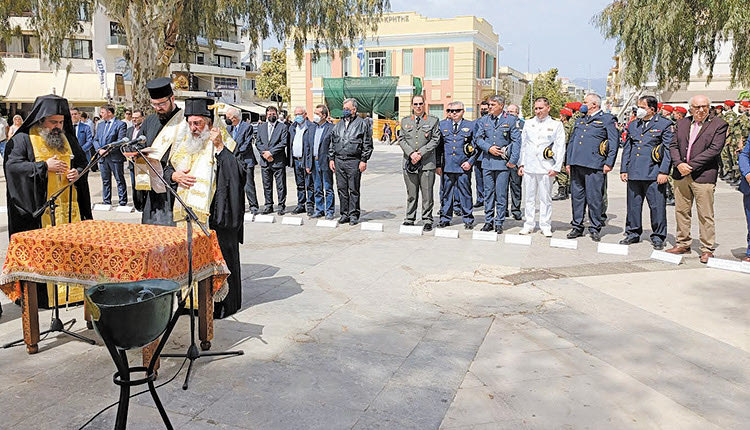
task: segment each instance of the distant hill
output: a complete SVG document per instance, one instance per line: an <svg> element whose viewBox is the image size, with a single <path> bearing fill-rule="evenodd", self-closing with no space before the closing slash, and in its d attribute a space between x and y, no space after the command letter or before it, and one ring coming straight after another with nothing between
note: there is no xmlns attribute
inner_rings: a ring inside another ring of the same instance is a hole
<svg viewBox="0 0 750 430"><path fill-rule="evenodd" d="M605 97L606 93L606 78L591 78L590 83L592 90L603 97ZM586 89L588 88L589 82L588 78L573 78L572 81L576 84Z"/></svg>

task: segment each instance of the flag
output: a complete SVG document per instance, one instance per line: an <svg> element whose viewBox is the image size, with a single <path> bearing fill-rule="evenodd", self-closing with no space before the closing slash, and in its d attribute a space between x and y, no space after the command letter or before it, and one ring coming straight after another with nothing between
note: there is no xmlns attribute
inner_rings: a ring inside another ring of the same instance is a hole
<svg viewBox="0 0 750 430"><path fill-rule="evenodd" d="M363 39L360 39L360 40L357 52L357 56L359 60L360 77L361 76L365 76L365 67L366 69L365 60L365 52L363 44Z"/></svg>

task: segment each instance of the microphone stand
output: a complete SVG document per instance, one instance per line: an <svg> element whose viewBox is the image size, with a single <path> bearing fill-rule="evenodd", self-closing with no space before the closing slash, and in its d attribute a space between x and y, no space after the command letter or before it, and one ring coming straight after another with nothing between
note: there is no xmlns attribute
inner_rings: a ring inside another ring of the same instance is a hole
<svg viewBox="0 0 750 430"><path fill-rule="evenodd" d="M80 173L77 179L69 182L66 186L57 191L39 208L32 214L33 218L40 218L48 207L49 207L51 226L56 226L56 209L58 205L56 201L65 191L70 190L70 204L69 208L72 208L72 188L76 182L86 175L100 159L109 154L115 147L113 146L105 146L105 154L101 154L97 151L88 164ZM40 336L50 333L56 332L60 332L93 345L96 344L94 340L65 329L66 325L70 324L71 328L77 319L73 319L66 323L63 323L59 314L59 301L56 287L54 293L54 310L49 329L40 333ZM8 348L23 342L23 338L3 345L3 348ZM69 212L69 222L72 221L71 209Z"/></svg>
<svg viewBox="0 0 750 430"><path fill-rule="evenodd" d="M180 204L184 209L186 213L185 217L187 234L188 258L188 297L181 297L178 303L178 309L173 316L163 336L168 337L171 333L180 315L185 312L186 304L189 299L190 331L191 343L186 353L182 354L177 353L161 354L161 357L170 358L186 358L190 361L182 389L187 391L194 361L202 357L217 356L235 356L244 355L244 351L202 352L198 349L196 342L194 303L192 238L193 234L192 223L195 222L206 236L210 236L208 229L201 223L191 207L187 205L161 174L156 170L148 159L143 153L139 145L132 146L139 156L144 160L151 171L160 181L166 189ZM152 364L158 358L164 345L160 343L152 358Z"/></svg>

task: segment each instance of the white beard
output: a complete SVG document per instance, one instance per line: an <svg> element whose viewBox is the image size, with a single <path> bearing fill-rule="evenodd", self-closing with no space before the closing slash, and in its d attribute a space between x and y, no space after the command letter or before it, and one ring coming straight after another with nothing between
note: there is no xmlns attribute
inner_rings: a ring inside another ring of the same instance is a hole
<svg viewBox="0 0 750 430"><path fill-rule="evenodd" d="M197 138L191 133L189 137L183 142L183 147L186 152L190 154L194 154L200 152L205 146L209 138L210 132L207 125Z"/></svg>

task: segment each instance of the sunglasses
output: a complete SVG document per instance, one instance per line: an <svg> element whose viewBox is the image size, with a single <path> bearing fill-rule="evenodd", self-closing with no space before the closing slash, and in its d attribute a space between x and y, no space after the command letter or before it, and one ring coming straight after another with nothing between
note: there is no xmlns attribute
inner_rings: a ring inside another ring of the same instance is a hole
<svg viewBox="0 0 750 430"><path fill-rule="evenodd" d="M449 113L458 113L463 111L463 109L446 109L446 112Z"/></svg>
<svg viewBox="0 0 750 430"><path fill-rule="evenodd" d="M421 106L425 104L420 102L416 102L412 104L415 106Z"/></svg>

